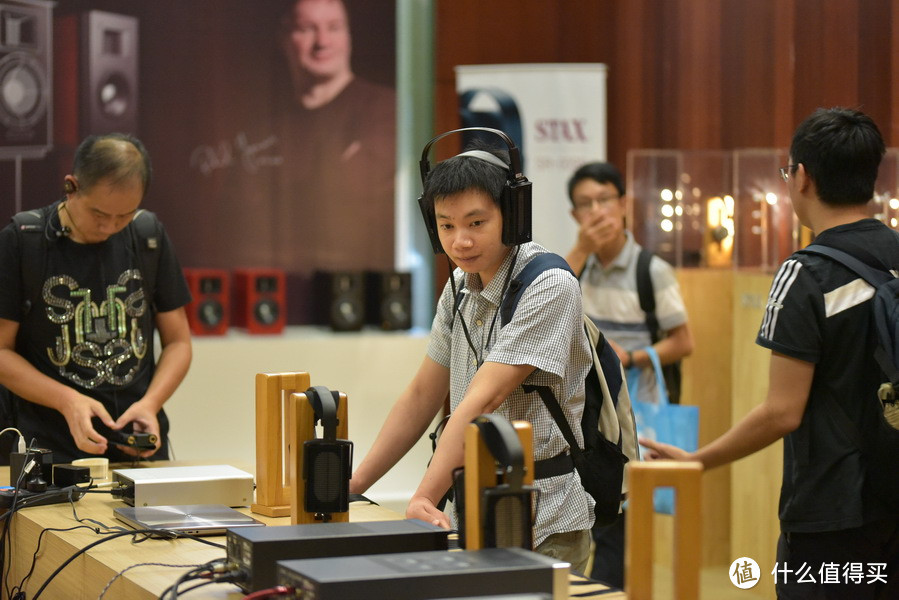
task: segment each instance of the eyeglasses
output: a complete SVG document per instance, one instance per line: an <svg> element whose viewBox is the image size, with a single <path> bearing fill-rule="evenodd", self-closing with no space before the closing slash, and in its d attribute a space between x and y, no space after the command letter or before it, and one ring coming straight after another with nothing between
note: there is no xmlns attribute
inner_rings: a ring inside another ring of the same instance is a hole
<svg viewBox="0 0 899 600"><path fill-rule="evenodd" d="M784 182L788 182L790 177L791 173L795 173L798 168L798 164L789 164L779 169L780 174Z"/></svg>
<svg viewBox="0 0 899 600"><path fill-rule="evenodd" d="M582 198L574 201L574 210L578 212L585 212L591 210L595 207L602 207L607 205L612 202L620 199L620 195L616 195L614 196L603 196L591 198Z"/></svg>

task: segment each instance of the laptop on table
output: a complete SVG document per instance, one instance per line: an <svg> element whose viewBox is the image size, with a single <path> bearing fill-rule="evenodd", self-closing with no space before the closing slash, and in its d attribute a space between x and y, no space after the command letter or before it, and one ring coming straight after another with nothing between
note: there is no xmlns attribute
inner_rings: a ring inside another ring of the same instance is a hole
<svg viewBox="0 0 899 600"><path fill-rule="evenodd" d="M214 535L224 535L227 529L264 526L265 524L232 508L223 505L204 504L200 505L179 505L140 507L120 507L113 510L116 519L135 529L164 530L197 536Z"/></svg>

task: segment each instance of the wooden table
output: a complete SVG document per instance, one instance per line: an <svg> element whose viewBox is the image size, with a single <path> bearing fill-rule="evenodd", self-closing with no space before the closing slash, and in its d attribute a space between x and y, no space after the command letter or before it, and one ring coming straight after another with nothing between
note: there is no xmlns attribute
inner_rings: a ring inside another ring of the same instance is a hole
<svg viewBox="0 0 899 600"><path fill-rule="evenodd" d="M188 539L167 540L149 539L134 545L131 536L123 536L100 544L81 555L62 570L41 593L39 599L52 600L97 599L111 580L115 579L103 598L111 600L154 600L191 567L225 556L225 550ZM30 568L38 539L44 529L67 529L78 525L70 503L21 509L14 517L10 536L12 563L8 578L9 586L18 585ZM82 548L105 537L89 529L78 529L71 531L49 531L44 534L34 571L25 587L29 600L59 566ZM87 494L73 505L79 519L92 518L112 528L123 525L113 516L113 508L124 506L123 502L106 494ZM402 515L376 505L357 502L350 505L350 521L398 520ZM213 584L178 597L240 600L245 594L232 584ZM608 589L598 584L572 586L571 595ZM289 517L273 518L252 514L256 518L270 525L289 525ZM603 600L624 600L624 593L602 594ZM225 536L210 536L204 539L225 545ZM8 468L0 468L0 483L8 482ZM158 566L159 564L181 565L180 568ZM117 573L127 570L124 574L116 578ZM155 563L144 566L133 567L144 563ZM249 514L249 508L240 509Z"/></svg>

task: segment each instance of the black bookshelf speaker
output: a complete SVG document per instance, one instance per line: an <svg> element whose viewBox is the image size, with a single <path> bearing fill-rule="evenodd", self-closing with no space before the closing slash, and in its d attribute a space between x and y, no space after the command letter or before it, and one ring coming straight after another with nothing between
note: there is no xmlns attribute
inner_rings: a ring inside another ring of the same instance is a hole
<svg viewBox="0 0 899 600"><path fill-rule="evenodd" d="M384 330L405 330L412 327L411 274L407 272L366 272L366 310L367 314L366 323L377 326Z"/></svg>
<svg viewBox="0 0 899 600"><path fill-rule="evenodd" d="M366 312L365 299L365 274L360 271L338 271L334 272L320 271L314 275L314 283L312 291L316 308L316 323L328 325L335 331L359 331L365 323Z"/></svg>
<svg viewBox="0 0 899 600"><path fill-rule="evenodd" d="M52 47L52 9L53 3L33 0L9 0L0 3L0 157L18 156L41 157L52 147L52 80L50 76Z"/></svg>

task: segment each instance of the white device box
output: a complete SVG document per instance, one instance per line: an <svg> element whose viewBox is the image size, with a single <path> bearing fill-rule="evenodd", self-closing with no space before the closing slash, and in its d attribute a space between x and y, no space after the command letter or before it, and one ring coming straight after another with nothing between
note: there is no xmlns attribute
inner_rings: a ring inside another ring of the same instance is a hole
<svg viewBox="0 0 899 600"><path fill-rule="evenodd" d="M254 480L251 474L229 465L205 465L201 466L157 467L119 469L112 471L112 480L128 490L121 498L128 504L134 506L183 505L192 504L217 504L231 507L248 506L253 502Z"/></svg>

